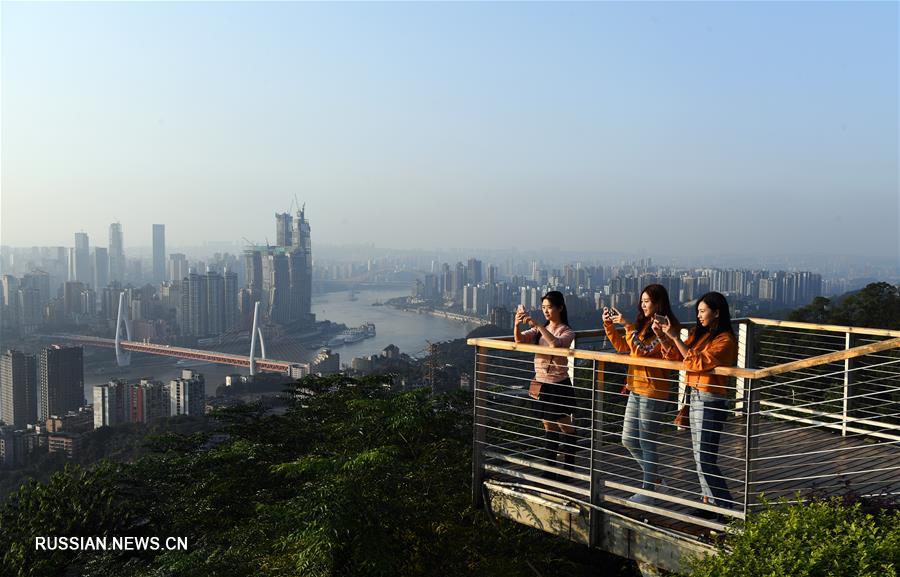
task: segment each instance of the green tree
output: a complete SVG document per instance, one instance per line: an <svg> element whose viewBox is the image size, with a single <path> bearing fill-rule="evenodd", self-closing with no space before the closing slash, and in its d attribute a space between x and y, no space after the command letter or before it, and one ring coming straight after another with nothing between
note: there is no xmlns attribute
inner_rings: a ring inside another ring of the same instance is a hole
<svg viewBox="0 0 900 577"><path fill-rule="evenodd" d="M834 324L849 325L863 327L893 329L900 327L900 293L898 287L885 282L870 283L861 290L844 298L834 310L830 320Z"/></svg>
<svg viewBox="0 0 900 577"><path fill-rule="evenodd" d="M18 576L63 575L143 577L188 576L326 576L525 575L535 567L544 575L632 574L630 564L501 519L494 525L487 515L470 507L471 404L467 396L434 397L422 390L396 394L389 391L390 377L351 378L336 376L304 378L292 392L293 401L286 414L268 414L259 406L239 406L220 411L216 417L231 439L210 449L201 435L164 434L151 439L151 453L132 463L102 463L94 468L70 468L56 475L46 484L30 483L0 507L0 548L3 573ZM189 551L34 553L35 535L111 535L186 536Z"/></svg>
<svg viewBox="0 0 900 577"><path fill-rule="evenodd" d="M831 309L831 303L830 299L823 297L816 297L810 304L792 311L788 317L789 321L819 324L831 324L833 312Z"/></svg>

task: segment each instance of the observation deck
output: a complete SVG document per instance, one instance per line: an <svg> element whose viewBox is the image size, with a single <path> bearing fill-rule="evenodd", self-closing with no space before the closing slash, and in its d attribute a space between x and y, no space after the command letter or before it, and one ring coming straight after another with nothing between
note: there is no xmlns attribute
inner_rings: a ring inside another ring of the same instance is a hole
<svg viewBox="0 0 900 577"><path fill-rule="evenodd" d="M670 571L687 571L686 558L715 552L713 533L723 531L728 520L743 519L766 500L785 498L788 502L848 493L897 499L900 491L900 331L845 327L748 318L733 321L739 345L738 367L714 369L713 373L727 376L729 403L717 461L733 499L725 507L703 504L689 431L671 423L683 396L685 376L682 363L616 354L602 331L579 331L570 350L514 343L512 337L468 339L475 348L473 471L473 501L476 507L489 507L494 513L566 538ZM622 389L630 366L649 366L670 369L671 392L662 419L658 450L658 471L667 486L665 493L641 489L642 469L622 444L623 417L628 393ZM573 415L576 437L563 444L560 451L575 457L573 465L538 457L543 435L541 420L533 414L527 393L533 374L533 354L550 352L566 357L577 400ZM628 500L637 493L653 498L644 503Z"/></svg>

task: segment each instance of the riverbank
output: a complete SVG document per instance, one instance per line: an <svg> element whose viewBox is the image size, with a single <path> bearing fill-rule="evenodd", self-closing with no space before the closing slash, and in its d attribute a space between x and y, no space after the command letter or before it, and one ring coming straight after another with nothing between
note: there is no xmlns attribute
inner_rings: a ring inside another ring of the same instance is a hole
<svg viewBox="0 0 900 577"><path fill-rule="evenodd" d="M396 309L419 314L426 314L437 317L479 326L490 324L489 321L481 317L474 316L436 309L431 306L417 305L413 305L408 302L408 297L399 297L383 303Z"/></svg>

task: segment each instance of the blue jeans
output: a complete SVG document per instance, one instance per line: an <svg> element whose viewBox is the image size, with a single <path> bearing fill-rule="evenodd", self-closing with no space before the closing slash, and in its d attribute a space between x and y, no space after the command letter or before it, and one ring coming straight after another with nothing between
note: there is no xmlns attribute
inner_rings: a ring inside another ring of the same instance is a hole
<svg viewBox="0 0 900 577"><path fill-rule="evenodd" d="M702 493L712 503L720 507L731 508L733 499L717 462L721 434L727 417L727 397L697 390L692 388L691 393L690 423L692 446Z"/></svg>
<svg viewBox="0 0 900 577"><path fill-rule="evenodd" d="M622 443L642 468L642 489L653 489L659 477L658 472L658 446L659 432L666 407L666 401L662 399L655 399L632 392L628 398L624 416L622 436Z"/></svg>

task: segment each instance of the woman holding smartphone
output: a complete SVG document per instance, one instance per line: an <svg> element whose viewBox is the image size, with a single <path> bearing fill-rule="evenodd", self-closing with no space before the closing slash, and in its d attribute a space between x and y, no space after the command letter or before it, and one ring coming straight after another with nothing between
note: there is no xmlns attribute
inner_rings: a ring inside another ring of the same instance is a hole
<svg viewBox="0 0 900 577"><path fill-rule="evenodd" d="M626 382L629 393L624 416L622 435L622 443L642 469L642 489L663 492L667 489L658 472L658 444L659 432L666 412L671 386L668 376L669 371L665 369L630 365ZM667 319L669 326L678 327L678 321L672 311L667 290L661 284L651 284L644 288L640 297L640 305L634 323L626 323L622 314L614 308L603 308L603 323L608 340L617 351L635 357L660 358L664 356L659 337L653 329L654 316ZM633 494L629 501L647 504L653 503L652 497L642 494ZM616 328L615 324L624 324L624 334Z"/></svg>
<svg viewBox="0 0 900 577"><path fill-rule="evenodd" d="M737 342L732 325L728 304L724 296L717 292L708 292L697 300L696 310L698 322L685 341L680 340L678 328L671 324L657 323L657 327L664 332L663 348L671 351L670 357L683 359L686 375L686 385L690 391L690 426L693 452L704 502L727 508L733 508L733 500L717 462L720 438L727 416L727 402L726 387L729 377L705 373L719 366L734 366L737 361ZM698 516L711 517L715 515L707 511L699 511Z"/></svg>
<svg viewBox="0 0 900 577"><path fill-rule="evenodd" d="M566 466L574 464L575 440L572 416L575 404L574 388L568 374L567 357L544 354L536 354L534 360L536 385L530 388L534 410L542 421L544 430L544 441L540 456L551 462L556 461L556 452L562 452ZM514 335L515 343L536 344L553 348L568 349L575 336L574 331L569 327L564 296L559 291L552 291L543 295L541 309L546 322L541 323L529 316L521 305L516 312ZM522 324L531 326L526 331L519 331Z"/></svg>

